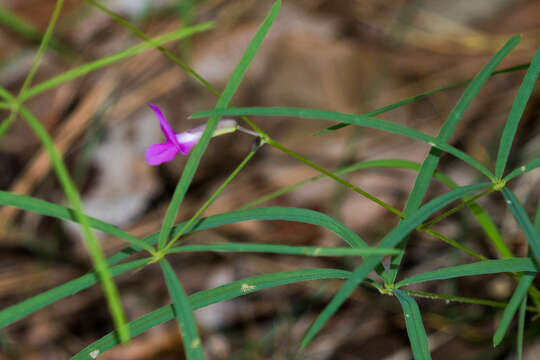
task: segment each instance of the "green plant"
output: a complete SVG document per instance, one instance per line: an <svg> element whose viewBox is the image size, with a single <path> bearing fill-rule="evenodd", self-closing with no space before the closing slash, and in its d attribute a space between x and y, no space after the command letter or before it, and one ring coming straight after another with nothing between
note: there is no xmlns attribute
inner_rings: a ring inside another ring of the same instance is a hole
<svg viewBox="0 0 540 360"><path fill-rule="evenodd" d="M0 311L0 325L4 327L70 295L101 282L116 326L116 332L108 334L79 352L72 359L95 358L107 350L157 325L173 319L178 322L187 359L203 359L204 355L193 312L199 308L268 288L315 279L345 279L341 287L304 336L301 347L306 347L360 283L375 288L383 295L395 296L402 308L413 354L416 359L429 359L430 355L420 310L413 296L427 296L437 299L473 303L506 308L493 338L494 345L499 345L519 307L518 356L521 356L525 311L540 313L540 294L533 284L540 261L540 210L533 223L508 185L511 180L540 166L540 157L504 175L517 127L540 71L540 49L529 64L496 71L500 61L521 41L519 36L512 37L473 79L413 97L363 115L333 112L315 109L278 107L230 108L230 103L246 72L279 12L281 1L276 1L244 53L221 94L192 69L161 46L165 42L183 38L211 28L211 24L194 25L151 39L102 5L92 0L87 0L144 40L142 44L79 67L31 87L32 80L50 41L55 23L63 3L59 0L30 71L18 95L14 95L0 87L1 108L10 110L10 116L0 124L0 136L5 134L19 114L39 138L49 155L60 183L71 205L72 209L34 198L0 191L0 203L44 215L80 223L96 271ZM24 103L38 94L87 73L151 48L157 48L210 90L218 99L214 109L193 114L193 118L210 117L189 157L163 220L159 233L140 239L104 221L87 216L65 165L45 128ZM307 209L280 207L252 207L307 183L299 183L245 205L242 209L204 218L199 217L245 166L259 148L265 144L272 146L320 172L320 176L309 181L329 177L398 216L400 221L375 248L371 247L349 228L327 215ZM247 117L253 115L311 118L339 122L321 133L333 131L347 125L366 127L412 138L429 144L431 150L421 165L399 159L386 159L361 163L335 171L329 171L284 146ZM325 268L278 272L243 279L187 296L167 258L170 254L190 251L257 252L314 256L360 256L365 259L353 271ZM492 75L528 68L503 130L493 171L468 154L447 143L468 106ZM260 142L231 173L224 182L188 221L174 226L178 212L220 118L225 115L240 116L260 138ZM185 245L181 243L189 233L246 220L271 220L275 219L308 223L328 229L338 235L349 247L330 248L280 245L231 243L225 244ZM159 262L172 303L127 324L113 278L125 272ZM467 83L467 88L436 137L413 129L373 117L427 96ZM412 231L425 232L479 259L476 263L450 267L420 274L396 281L409 236ZM414 283L494 273L508 273L518 284L508 304L480 299L421 293L403 288ZM403 168L419 172L404 209L400 210L345 180L341 175L351 171L376 167ZM481 225L502 259L490 259L434 230L431 226L464 209L468 209ZM493 192L499 192L524 233L532 253L529 258L516 258L508 248L488 214L476 201ZM448 153L469 165L485 178L485 182L460 187L436 169L442 153ZM131 245L106 260L92 231L98 230L127 241ZM450 191L423 204L429 183L434 178L450 187ZM149 255L141 260L122 261L144 250ZM392 256L391 267L386 271L381 262L384 256ZM373 269L381 281L370 280L366 277ZM527 295L535 305L527 307ZM441 209L442 215L434 216Z"/></svg>

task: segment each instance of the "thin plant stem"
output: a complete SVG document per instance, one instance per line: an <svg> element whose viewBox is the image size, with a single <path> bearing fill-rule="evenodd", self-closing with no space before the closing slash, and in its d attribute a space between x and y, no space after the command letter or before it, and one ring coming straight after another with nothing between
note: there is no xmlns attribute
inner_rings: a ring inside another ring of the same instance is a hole
<svg viewBox="0 0 540 360"><path fill-rule="evenodd" d="M168 249L175 245L178 240L185 232L216 199L230 182L231 182L244 167L247 163L254 155L257 149L255 149L250 152L228 177L218 188L211 196L198 210L190 219L180 230L169 242L161 251L162 253L166 253Z"/></svg>
<svg viewBox="0 0 540 360"><path fill-rule="evenodd" d="M467 303L487 306L499 308L505 308L508 304L504 302L490 300L464 297L452 296L442 294L434 293L419 291L405 290L401 290L412 296L416 297L447 301L452 302ZM537 310L533 307L527 307L528 311L534 312Z"/></svg>
<svg viewBox="0 0 540 360"><path fill-rule="evenodd" d="M471 204L480 198L496 190L492 189L494 188L490 188L482 192L463 202L453 208L449 210L437 217L421 225L421 228L428 227L438 223L444 219L457 212L463 208Z"/></svg>
<svg viewBox="0 0 540 360"><path fill-rule="evenodd" d="M32 81L39 66L41 62L53 32L54 28L63 5L64 0L57 0L57 2L46 30L37 53L32 64L30 69L20 90L19 95L23 94L28 87Z"/></svg>

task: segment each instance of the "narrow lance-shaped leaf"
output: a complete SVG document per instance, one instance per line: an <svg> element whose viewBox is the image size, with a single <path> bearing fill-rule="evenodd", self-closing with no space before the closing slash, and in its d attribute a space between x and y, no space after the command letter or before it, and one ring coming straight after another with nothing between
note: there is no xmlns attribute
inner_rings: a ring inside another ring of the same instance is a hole
<svg viewBox="0 0 540 360"><path fill-rule="evenodd" d="M334 219L324 214L312 210L282 207L267 207L249 210L245 210L215 215L200 219L185 230L185 234L195 231L199 231L237 222L252 220L273 220L296 221L324 227L333 232L353 247L367 248L366 244L353 232L348 228ZM85 275L19 303L11 306L0 311L0 329L20 319L63 298L74 294L95 284L98 280L93 272ZM76 221L73 211L59 205L48 203L48 206L43 206L43 200L26 197L25 201L17 204L24 204L24 209L42 214L72 221ZM118 252L107 259L109 265L115 264L142 250L136 246L130 246ZM105 232L110 231L110 225L89 217L90 225ZM141 240L149 246L157 242L159 233L155 233ZM114 277L119 275L131 268L122 268L124 264L110 269ZM173 228L173 235L185 227L186 221ZM0 191L0 205L4 198ZM109 233L116 236L114 231ZM24 197L21 195L14 195L18 197Z"/></svg>
<svg viewBox="0 0 540 360"><path fill-rule="evenodd" d="M20 111L21 115L26 121L29 126L39 138L50 157L54 170L66 196L74 208L75 216L81 225L85 241L94 266L101 279L103 288L112 317L119 334L121 341L125 342L129 340L128 328L126 326L125 316L116 285L113 280L110 271L99 243L89 224L89 221L84 213L80 196L72 181L60 154L56 148L50 136L47 131L36 117L25 107L20 104Z"/></svg>
<svg viewBox="0 0 540 360"><path fill-rule="evenodd" d="M24 101L52 88L66 82L119 61L149 50L153 49L153 44L146 42L142 43L108 56L96 60L67 71L52 78L44 81L30 88L23 94L21 99ZM214 24L209 22L188 27L180 28L169 33L152 38L152 42L156 44L164 44L168 42L188 37L193 35L213 28Z"/></svg>
<svg viewBox="0 0 540 360"><path fill-rule="evenodd" d="M20 209L57 218L78 222L73 210L47 201L27 196L4 191L0 191L0 205L9 206L13 206ZM145 242L134 236L109 223L87 216L88 222L90 227L126 241L142 249L152 252L153 248Z"/></svg>
<svg viewBox="0 0 540 360"><path fill-rule="evenodd" d="M466 89L456 105L452 110L439 132L436 138L442 142L447 143L464 113L483 85L489 78L499 63L520 41L520 36L516 35L509 40L490 60L486 66L476 75ZM426 193L432 177L438 165L441 154L440 148L432 147L425 159L415 181L413 188L407 199L403 212L407 215L417 210L422 202ZM391 283L395 282L404 253L391 258L390 268L385 277L385 281ZM407 239L399 247L404 249L406 245ZM491 177L491 174L487 176Z"/></svg>
<svg viewBox="0 0 540 360"><path fill-rule="evenodd" d="M185 245L168 249L166 253L202 252L238 252L242 253L246 252L269 253L309 256L363 256L386 255L396 254L399 251L395 249L371 248L334 248L310 246L295 246L271 244L234 243L217 243L215 244Z"/></svg>
<svg viewBox="0 0 540 360"><path fill-rule="evenodd" d="M503 181L507 182L518 176L519 176L527 172L535 169L539 167L540 167L540 158L537 158L530 161L516 169L512 171L507 175L503 178Z"/></svg>
<svg viewBox="0 0 540 360"><path fill-rule="evenodd" d="M431 359L426 331L423 325L419 308L415 300L403 291L397 289L392 291L398 299L402 308L405 320L408 336L410 341L413 354L415 360L426 360Z"/></svg>
<svg viewBox="0 0 540 360"><path fill-rule="evenodd" d="M336 269L315 269L305 269L294 271L288 271L251 277L229 283L212 289L201 291L189 296L190 303L193 310L199 309L210 305L253 293L261 290L289 284L312 280L323 279L346 279L350 274L350 272ZM171 305L167 305L151 312L129 323L130 331L133 336L141 334L153 327L174 319L174 312ZM119 344L118 340L114 333L110 333L88 346L70 359L75 360L92 360L91 354L101 354Z"/></svg>
<svg viewBox="0 0 540 360"><path fill-rule="evenodd" d="M522 82L519 90L516 96L506 122L501 138L498 151L495 170L495 175L497 178L501 178L504 172L515 134L521 117L532 92L536 81L540 71L540 47L536 53L526 74Z"/></svg>
<svg viewBox="0 0 540 360"><path fill-rule="evenodd" d="M482 164L467 154L460 150L435 137L426 134L403 125L364 115L348 114L324 110L303 108L279 107L248 107L246 108L240 108L218 109L196 112L189 117L194 118L199 118L211 116L222 115L236 116L245 115L280 116L322 119L332 121L339 121L365 127L372 128L408 137L425 142L430 145L446 152L462 160L476 169L490 179L494 178L490 171Z"/></svg>
<svg viewBox="0 0 540 360"><path fill-rule="evenodd" d="M506 201L506 204L509 209L524 233L528 243L532 251L532 254L536 262L536 264L540 265L540 237L538 233L532 224L521 204L513 192L506 187L504 187L501 191Z"/></svg>
<svg viewBox="0 0 540 360"><path fill-rule="evenodd" d="M398 108L444 91L456 88L470 83L473 79L461 81L443 87L432 90L416 95L410 97L374 110L367 113L364 115L375 116ZM512 72L528 68L530 64L526 63L501 69L491 73L491 76ZM316 133L316 135L319 135L340 129L349 125L348 123L341 123L329 127Z"/></svg>
<svg viewBox="0 0 540 360"><path fill-rule="evenodd" d="M199 141L193 150L187 162L181 177L178 183L164 218L161 229L158 242L158 246L161 250L165 245L169 237L172 227L180 206L191 182L199 163L213 133L217 126L219 120L219 116L214 116L209 119L202 135ZM223 93L220 97L216 105L216 109L226 108L240 84L247 68L256 54L266 35L276 17L281 5L281 1L276 1L272 7L269 14L260 27L244 53L238 64L231 75Z"/></svg>
<svg viewBox="0 0 540 360"><path fill-rule="evenodd" d="M518 321L518 328L516 346L517 350L516 351L516 360L522 360L523 350L524 326L525 328L525 319L527 303L527 297L525 297L522 301L521 305L520 305Z"/></svg>
<svg viewBox="0 0 540 360"><path fill-rule="evenodd" d="M57 287L39 294L12 306L3 309L0 313L0 328L3 328L59 300L75 294L99 282L99 275L95 272L91 272L76 279L67 282ZM141 259L110 267L111 276L117 276L126 272L143 266L149 263L149 259Z"/></svg>
<svg viewBox="0 0 540 360"><path fill-rule="evenodd" d="M416 283L456 278L470 276L504 273L520 272L525 271L532 272L537 271L536 265L532 259L526 257L522 258L515 258L479 261L474 263L454 266L444 268L411 276L396 283L395 286L400 287Z"/></svg>
<svg viewBox="0 0 540 360"><path fill-rule="evenodd" d="M429 202L405 219L388 234L380 243L377 247L384 248L393 248L406 236L432 214L452 202L464 195L484 188L491 184L485 183L458 188ZM360 283L377 264L382 260L383 256L375 256L364 259L363 263L356 268L351 276L343 285L323 311L317 318L303 338L301 346L306 347L312 339Z"/></svg>
<svg viewBox="0 0 540 360"><path fill-rule="evenodd" d="M498 346L504 337L513 318L516 311L526 297L527 292L533 281L537 273L532 273L528 272L523 274L508 304L505 308L503 315L495 333L493 337L493 345Z"/></svg>
<svg viewBox="0 0 540 360"><path fill-rule="evenodd" d="M169 293L171 297L175 312L175 316L179 325L184 345L185 354L188 360L204 359L205 357L203 352L201 340L198 333L194 316L190 302L172 267L165 259L159 260L159 262L162 269Z"/></svg>

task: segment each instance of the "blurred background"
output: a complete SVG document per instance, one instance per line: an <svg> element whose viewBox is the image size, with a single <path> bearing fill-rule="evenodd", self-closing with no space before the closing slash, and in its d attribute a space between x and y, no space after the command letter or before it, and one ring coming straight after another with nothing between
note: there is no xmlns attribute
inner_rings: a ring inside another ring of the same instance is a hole
<svg viewBox="0 0 540 360"><path fill-rule="evenodd" d="M522 34L522 43L503 60L500 69L529 62L540 42L540 1L333 0L284 0L283 7L232 102L237 106L298 106L361 114L406 98L473 77L499 48L514 34ZM179 133L204 122L186 119L193 112L214 107L216 98L159 51L152 50L69 82L31 99L27 104L48 129L83 195L86 212L142 237L160 230L161 220L186 161L184 156L159 167L148 166L143 157L146 147L163 139L158 123L146 103L158 104ZM324 280L274 288L199 310L195 314L209 359L411 359L400 303L369 288L358 289L306 350L297 351L304 332L340 286L340 281ZM148 1L115 0L103 3L151 36L203 21L215 21L215 28L187 40L165 45L221 91L231 72L273 2L266 0L170 0ZM77 226L0 206L0 308L4 308L86 273L92 267ZM0 331L0 359L65 359L113 329L101 288L96 286L48 307ZM274 138L328 170L370 159L395 158L423 161L429 146L411 139L367 129L348 127L335 132L313 137L330 123L303 119L251 117ZM500 309L418 298L435 359L513 359L515 336L509 336L494 350L491 337L501 313ZM46 53L33 85L74 67L138 44L138 38L97 9L82 1L66 0L55 31L53 45ZM253 275L311 267L353 268L358 259L284 257L271 255L189 253L169 257L188 294ZM0 47L0 84L18 94L56 2L51 0L1 0ZM316 209L338 219L374 245L397 223L398 217L332 181L319 180L264 204ZM502 128L525 70L491 78L470 106L450 142L492 168ZM0 189L64 204L68 204L37 138L20 118L0 141ZM265 145L204 215L231 211L270 192L318 174L314 170L271 147ZM302 245L342 246L335 235L311 225L276 221L237 223L189 236L189 243L244 242ZM178 221L189 219L251 149L252 136L237 133L212 139L180 211ZM116 279L130 321L170 302L159 266L153 265L141 271L124 274ZM378 116L435 135L465 87L457 87ZM180 336L175 322L169 322L133 339L129 345L108 351L99 359L183 359ZM412 235L400 277L474 260L428 235L416 233ZM344 176L347 180L401 209L416 178L412 171L363 170ZM511 279L502 275L420 284L415 290L506 301L515 287ZM522 118L508 167L512 169L540 155L540 94L535 91ZM491 258L498 257L477 223L464 211L437 225L437 230ZM527 243L497 193L482 200L513 252L523 257ZM533 171L510 184L532 215L537 206L540 173ZM438 168L462 186L479 180L477 173L453 157L444 155ZM539 323L528 318L525 359L540 359ZM109 255L127 245L119 239L101 236L102 246ZM27 33L10 28L7 18L25 21ZM447 191L441 184L433 182L429 197Z"/></svg>

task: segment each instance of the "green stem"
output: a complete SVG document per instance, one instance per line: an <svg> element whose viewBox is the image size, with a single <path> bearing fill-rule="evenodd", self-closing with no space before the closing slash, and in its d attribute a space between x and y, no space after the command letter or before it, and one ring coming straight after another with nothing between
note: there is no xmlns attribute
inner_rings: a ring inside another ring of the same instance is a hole
<svg viewBox="0 0 540 360"><path fill-rule="evenodd" d="M331 178L352 190L372 201L391 212L401 217L405 217L405 214L399 210L358 187L353 185L345 180L329 171L314 163L297 153L285 147L273 139L268 137L266 140L269 144L283 152L297 159L307 165L313 168L323 174Z"/></svg>
<svg viewBox="0 0 540 360"><path fill-rule="evenodd" d="M41 62L51 37L57 20L63 5L64 0L57 0L57 2L46 30L37 53L32 64L30 69L20 90L19 95L23 94L30 84L33 79L38 68Z"/></svg>
<svg viewBox="0 0 540 360"><path fill-rule="evenodd" d="M21 115L26 121L29 126L36 134L49 154L52 163L58 179L64 191L66 196L73 207L74 213L77 220L81 225L87 247L96 270L100 277L111 314L117 330L120 341L125 342L129 341L129 329L126 323L125 317L116 286L99 243L94 233L91 229L88 219L84 213L81 199L79 194L73 183L60 154L56 148L51 138L39 120L25 107L21 106L20 111Z"/></svg>
<svg viewBox="0 0 540 360"><path fill-rule="evenodd" d="M131 24L120 16L96 1L94 0L85 0L90 4L101 10L103 12L137 36L155 46L156 48L184 70L191 75L210 91L214 95L219 98L221 94L198 73L162 46L154 42L153 39L148 36L143 32Z"/></svg>
<svg viewBox="0 0 540 360"><path fill-rule="evenodd" d="M490 187L490 188L470 198L451 209L447 211L441 215L421 225L421 228L426 228L433 225L438 223L444 219L457 212L463 208L468 206L475 202L478 199L494 191L494 189Z"/></svg>
<svg viewBox="0 0 540 360"><path fill-rule="evenodd" d="M502 308L506 307L507 303L503 302L495 301L484 299L480 299L464 297L452 296L435 293L424 292L420 291L401 290L412 296L417 297L433 299L448 301L453 302L465 303L481 305ZM527 307L528 311L534 312L537 310L533 307Z"/></svg>
<svg viewBox="0 0 540 360"><path fill-rule="evenodd" d="M436 231L430 228L427 228L427 227L420 230L427 233L435 237L452 246L465 252L470 255L483 261L488 260L488 258L477 252L471 249L466 246L461 244L456 241L451 239Z"/></svg>
<svg viewBox="0 0 540 360"><path fill-rule="evenodd" d="M247 163L254 155L257 149L255 149L250 152L228 177L211 196L199 209L171 240L169 242L161 251L162 253L166 253L178 240L185 232L215 200L221 193L225 188L237 175Z"/></svg>

